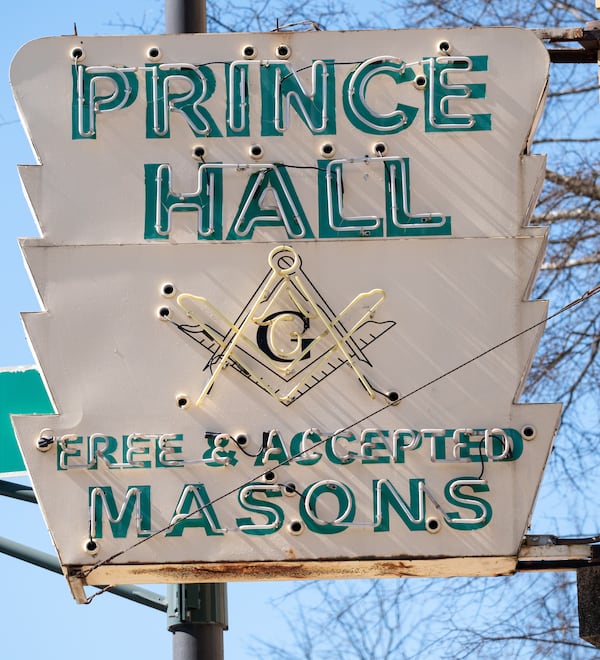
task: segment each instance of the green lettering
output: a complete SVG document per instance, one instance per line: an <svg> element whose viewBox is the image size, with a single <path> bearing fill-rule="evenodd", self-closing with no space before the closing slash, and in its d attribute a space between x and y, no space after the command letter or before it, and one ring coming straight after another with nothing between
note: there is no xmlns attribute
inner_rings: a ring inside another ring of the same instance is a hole
<svg viewBox="0 0 600 660"><path fill-rule="evenodd" d="M227 136L242 136L246 137L250 135L249 112L248 77L248 64L237 62L225 64L225 71L227 102L226 118Z"/></svg>
<svg viewBox="0 0 600 660"><path fill-rule="evenodd" d="M254 465L256 467L264 466L269 461L276 461L277 464L287 463L289 461L290 457L284 444L277 431L271 430L263 441L263 451L256 457Z"/></svg>
<svg viewBox="0 0 600 660"><path fill-rule="evenodd" d="M474 514L469 518L462 517L456 512L447 513L445 517L447 524L454 529L461 530L468 530L481 529L489 523L492 517L492 508L486 500L472 495L466 495L461 491L465 488L469 488L473 493L484 492L489 492L489 486L485 480L468 476L450 480L445 488L445 497L450 504L470 511Z"/></svg>
<svg viewBox="0 0 600 660"><path fill-rule="evenodd" d="M218 164L203 164L199 165L197 190L189 193L173 192L171 185L171 167L167 164L145 164L145 182L146 190L144 239L169 239L172 227L172 214L176 212L195 212L198 216L198 240L222 240L222 203L223 195L222 170Z"/></svg>
<svg viewBox="0 0 600 660"><path fill-rule="evenodd" d="M96 118L97 114L124 109L131 105L138 95L138 82L135 69L122 67L72 65L72 139L96 139Z"/></svg>
<svg viewBox="0 0 600 660"><path fill-rule="evenodd" d="M266 165L250 176L232 225L226 240L249 240L253 238L254 232L257 227L283 227L288 239L310 239L314 238L311 228L288 173L283 165Z"/></svg>
<svg viewBox="0 0 600 660"><path fill-rule="evenodd" d="M91 533L94 538L98 539L103 538L104 531L103 524L103 512L105 512L110 526L113 538L123 538L127 537L133 514L135 514L137 537L146 537L150 535L151 527L150 485L132 486L128 487L121 507L118 510L111 486L91 487L88 490L92 529Z"/></svg>
<svg viewBox="0 0 600 660"><path fill-rule="evenodd" d="M286 63L270 63L266 66L261 66L262 135L267 136L283 135L290 125L290 116L292 106L312 134L328 135L336 133L335 104L335 69L333 61L314 60L312 66L312 91L307 93L294 70Z"/></svg>
<svg viewBox="0 0 600 660"><path fill-rule="evenodd" d="M418 108L398 103L390 112L381 112L371 107L367 101L369 83L374 77L383 75L391 78L393 82L399 85L413 80L415 76L413 70L402 61L397 59L391 59L384 56L368 59L361 64L345 79L343 91L344 108L349 121L359 130L364 133L377 135L396 134L408 128L412 123L418 111ZM395 98L399 92L390 93L391 98Z"/></svg>
<svg viewBox="0 0 600 660"><path fill-rule="evenodd" d="M485 84L465 84L451 83L449 76L454 72L474 72L487 71L488 56L445 56L447 57L428 58L424 59L424 67L427 71L428 82L424 90L426 111L425 116L425 132L472 131L486 131L491 130L491 114L473 114L466 112L453 112L454 102L458 101L460 109L464 108L464 101L485 98L486 90Z"/></svg>
<svg viewBox="0 0 600 660"><path fill-rule="evenodd" d="M310 485L304 491L300 499L300 510L301 516L308 529L318 534L336 534L344 531L354 519L355 513L355 502L354 495L348 486L340 482L331 480L324 480ZM317 510L318 500L325 494L330 501L333 497L333 510L337 509L336 513L326 519L321 518Z"/></svg>
<svg viewBox="0 0 600 660"><path fill-rule="evenodd" d="M409 479L409 497L410 501L408 504L398 492L393 484L387 479L373 480L374 500L374 508L375 532L388 532L390 528L390 505L408 528L412 531L425 531L425 496L424 479Z"/></svg>
<svg viewBox="0 0 600 660"><path fill-rule="evenodd" d="M257 493L267 498L275 498L283 496L280 486L275 485L251 484L241 489L238 493L238 501L244 510L262 515L266 518L265 522L260 524L255 522L251 517L237 518L236 523L240 531L246 534L253 535L268 535L276 532L282 527L284 519L284 513L282 508L273 503L257 498Z"/></svg>
<svg viewBox="0 0 600 660"><path fill-rule="evenodd" d="M183 488L171 520L171 529L166 533L166 537L181 536L187 528L203 528L207 536L223 535L226 530L220 528L219 521L206 491L204 484L187 484Z"/></svg>
<svg viewBox="0 0 600 660"><path fill-rule="evenodd" d="M195 136L218 137L222 135L209 112L201 105L213 95L215 88L215 76L211 69L204 65L196 66L189 64L164 64L146 67L146 138L170 138L170 120L171 112L175 112L182 116Z"/></svg>

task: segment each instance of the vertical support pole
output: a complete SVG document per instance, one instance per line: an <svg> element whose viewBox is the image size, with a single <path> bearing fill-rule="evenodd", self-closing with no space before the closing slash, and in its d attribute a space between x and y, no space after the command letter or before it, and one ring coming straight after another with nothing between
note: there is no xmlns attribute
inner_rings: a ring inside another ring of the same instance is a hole
<svg viewBox="0 0 600 660"><path fill-rule="evenodd" d="M165 0L165 29L168 34L191 33L203 33L207 31L206 12L206 0Z"/></svg>
<svg viewBox="0 0 600 660"><path fill-rule="evenodd" d="M226 584L188 584L168 585L168 630L173 633L173 660L224 660L223 631L227 629L227 607ZM167 34L202 33L207 31L206 12L206 0L165 0L165 30Z"/></svg>
<svg viewBox="0 0 600 660"><path fill-rule="evenodd" d="M600 648L600 565L591 565L577 569L577 584L579 619L579 634L582 639L595 646Z"/></svg>
<svg viewBox="0 0 600 660"><path fill-rule="evenodd" d="M227 629L227 612L226 583L215 584L180 584L168 586L168 630L173 633L173 660L222 660L224 656L223 631Z"/></svg>

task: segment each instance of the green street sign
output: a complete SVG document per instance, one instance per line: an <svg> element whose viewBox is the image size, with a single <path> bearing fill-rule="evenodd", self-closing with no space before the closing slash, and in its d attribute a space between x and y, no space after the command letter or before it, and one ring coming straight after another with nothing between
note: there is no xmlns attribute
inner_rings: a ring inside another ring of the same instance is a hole
<svg viewBox="0 0 600 660"><path fill-rule="evenodd" d="M0 476L13 476L26 473L26 468L15 437L11 421L11 414L45 414L54 412L52 405L38 370L32 367L11 367L4 369L0 369Z"/></svg>

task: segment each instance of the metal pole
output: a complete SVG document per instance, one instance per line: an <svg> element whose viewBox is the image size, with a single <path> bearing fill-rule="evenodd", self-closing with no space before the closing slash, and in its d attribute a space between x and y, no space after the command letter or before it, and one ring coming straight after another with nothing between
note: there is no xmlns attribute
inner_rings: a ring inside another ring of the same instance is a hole
<svg viewBox="0 0 600 660"><path fill-rule="evenodd" d="M173 660L224 660L223 630L227 629L227 613L226 584L188 584L168 585L168 628L173 634Z"/></svg>
<svg viewBox="0 0 600 660"><path fill-rule="evenodd" d="M224 660L223 631L227 629L227 608L226 583L217 584L186 584L168 585L168 628L173 634L173 660ZM167 34L194 33L203 33L207 31L206 14L206 0L165 0L165 30Z"/></svg>
<svg viewBox="0 0 600 660"><path fill-rule="evenodd" d="M207 31L206 14L206 4L205 0L165 0L165 29L168 34L189 33L203 33Z"/></svg>
<svg viewBox="0 0 600 660"><path fill-rule="evenodd" d="M579 623L579 634L582 639L595 646L600 648L600 565L591 565L577 569L577 585L578 601Z"/></svg>
<svg viewBox="0 0 600 660"><path fill-rule="evenodd" d="M61 575L64 575L59 562L54 556L18 543L2 537L0 537L0 553L4 554ZM166 599L162 596L137 586L116 586L111 589L110 593L161 611L168 611Z"/></svg>
<svg viewBox="0 0 600 660"><path fill-rule="evenodd" d="M37 504L37 500L31 487L3 480L0 480L0 496L5 496L36 504Z"/></svg>

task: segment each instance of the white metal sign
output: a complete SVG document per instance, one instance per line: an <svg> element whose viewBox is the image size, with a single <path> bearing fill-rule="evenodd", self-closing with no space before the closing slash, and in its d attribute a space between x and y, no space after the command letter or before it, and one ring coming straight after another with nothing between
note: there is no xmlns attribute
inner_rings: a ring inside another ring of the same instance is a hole
<svg viewBox="0 0 600 660"><path fill-rule="evenodd" d="M526 155L543 100L549 67L545 50L534 36L517 28L342 33L290 33L45 39L27 44L16 56L11 73L15 96L41 165L20 168L43 237L23 240L23 249L45 312L24 315L26 326L58 414L14 419L19 441L63 566L73 586L133 581L193 581L345 575L496 574L513 570L557 424L559 406L515 404L539 339L547 305L527 300L544 247L545 231L526 226L543 178L544 158Z"/></svg>

